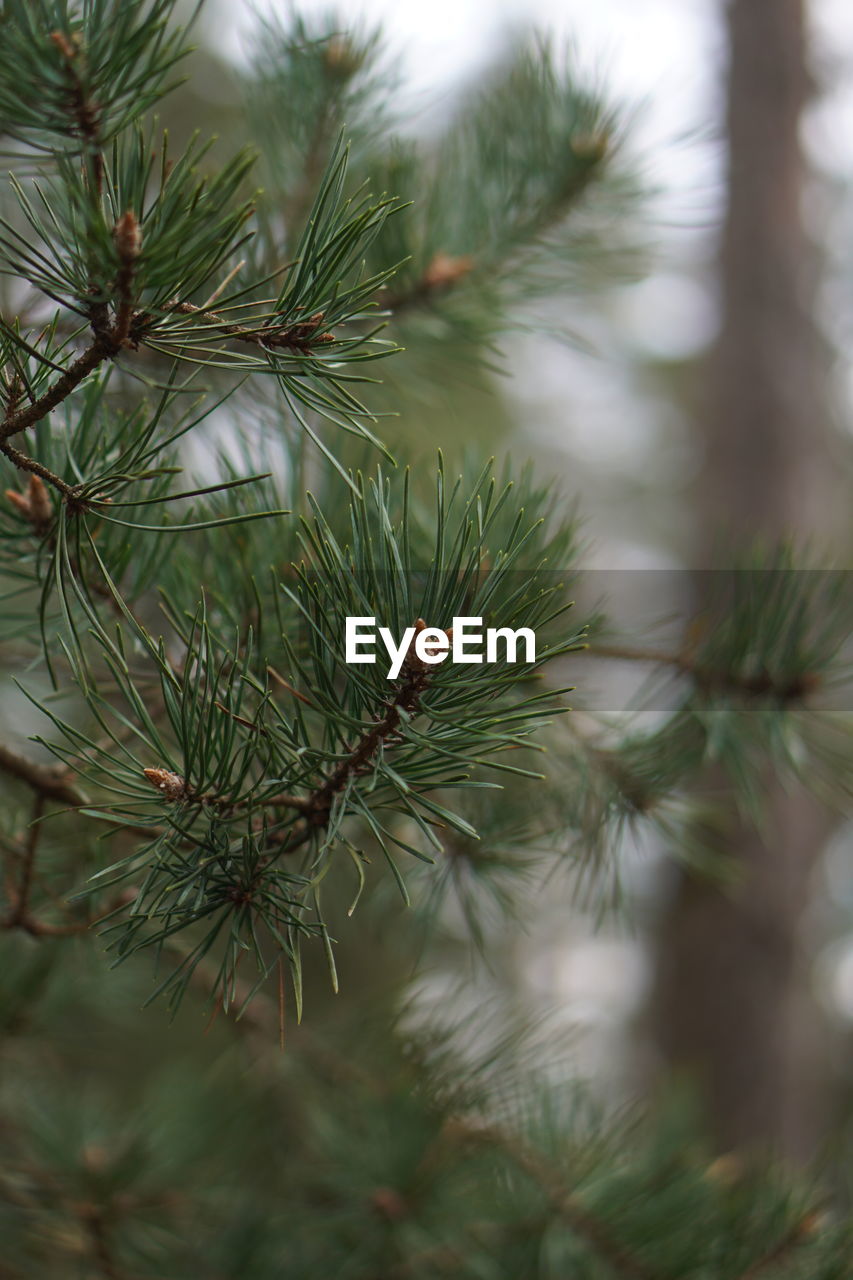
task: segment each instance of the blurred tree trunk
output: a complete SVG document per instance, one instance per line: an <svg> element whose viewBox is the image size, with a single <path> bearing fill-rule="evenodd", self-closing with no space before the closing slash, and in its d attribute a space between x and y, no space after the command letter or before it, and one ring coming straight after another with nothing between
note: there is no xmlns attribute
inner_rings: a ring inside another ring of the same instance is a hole
<svg viewBox="0 0 853 1280"><path fill-rule="evenodd" d="M829 434L822 347L813 313L817 254L804 229L800 207L807 171L798 135L801 116L810 94L803 0L732 0L727 9L729 60L727 118L728 200L719 261L722 328L705 366L699 423L706 458L697 499L701 564L706 567L757 538L764 542L828 527L819 518L826 503ZM820 1135L819 1021L808 991L798 936L816 859L826 839L828 819L806 795L787 795L770 779L767 829L761 834L733 815L720 849L741 863L741 881L735 889L719 889L685 871L678 871L661 927L653 1016L656 1040L667 1063L696 1073L721 1148L768 1144L794 1159L807 1158ZM724 782L719 775L708 780L715 791Z"/></svg>

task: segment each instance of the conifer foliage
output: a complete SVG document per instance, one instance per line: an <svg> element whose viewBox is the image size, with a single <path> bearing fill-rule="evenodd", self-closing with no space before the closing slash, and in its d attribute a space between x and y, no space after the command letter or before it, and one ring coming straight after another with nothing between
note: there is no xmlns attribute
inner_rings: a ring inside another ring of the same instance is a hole
<svg viewBox="0 0 853 1280"><path fill-rule="evenodd" d="M520 908L533 867L571 863L601 887L625 827L651 827L681 856L701 858L701 813L690 788L710 761L729 767L735 802L757 813L767 762L842 806L848 801L849 723L834 701L815 711L808 699L848 682L849 599L832 576L800 574L788 558L745 567L717 625L670 654L623 645L577 616L567 586L580 554L572 520L533 477L458 457L407 470L406 435L387 415L396 364L419 385L431 360L453 377L500 357L499 341L556 290L585 290L630 267L637 194L620 154L620 117L544 43L523 47L429 144L408 141L394 118L393 73L377 33L348 31L340 16L265 28L243 85L254 146L229 158L201 136L176 153L155 112L192 65L174 0L4 0L0 14L0 125L9 173L0 204L0 455L0 630L8 705L20 708L0 741L4 891L0 1018L12 1048L0 1098L3 1276L464 1277L844 1277L850 1233L808 1186L706 1153L679 1107L627 1129L509 1056L462 1062L435 1031L416 1035L399 1015L400 992L343 981L344 1019L277 1050L321 962L334 989L377 925L428 935L449 903L483 951ZM396 636L468 617L536 632L536 658L488 665L430 665L409 649L397 674L345 662L345 618L374 617ZM590 642L605 656L653 663L674 676L673 711L648 734L568 717L565 658ZM180 1019L157 1043L186 1046L187 1071L150 1061L137 1004L158 997L223 1015L203 1043ZM73 1031L138 1045L146 1081L125 1085L95 1070ZM61 1068L27 1066L35 1045L54 1036ZM373 1035L358 1034L359 1000L370 1000Z"/></svg>

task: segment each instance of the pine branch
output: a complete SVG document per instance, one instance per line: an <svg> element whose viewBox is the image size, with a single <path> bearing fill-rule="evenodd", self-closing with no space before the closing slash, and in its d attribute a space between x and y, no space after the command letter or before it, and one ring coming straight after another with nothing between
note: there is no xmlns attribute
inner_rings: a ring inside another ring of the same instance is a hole
<svg viewBox="0 0 853 1280"><path fill-rule="evenodd" d="M470 254L454 256L438 251L422 273L407 289L387 293L381 300L381 304L396 316L406 311L427 303L436 297L450 291L471 275L476 266L476 259Z"/></svg>
<svg viewBox="0 0 853 1280"><path fill-rule="evenodd" d="M429 683L429 670L410 652L403 669L408 672L399 689L379 720L365 732L346 757L310 795L297 803L305 814L284 842L279 854L289 854L304 845L315 831L327 826L335 797L345 790L350 780L368 771L373 760L380 749L398 730L404 717L409 717L418 711L421 696ZM424 629L423 620L418 619L419 629ZM287 797L288 802L292 804L294 797Z"/></svg>
<svg viewBox="0 0 853 1280"><path fill-rule="evenodd" d="M200 315L214 322L224 334L246 343L267 348L279 348L294 351L304 355L310 355L313 345L330 343L335 340L333 333L321 332L325 313L318 311L303 321L293 324L274 323L253 328L230 323L216 313L183 301L171 309L180 314Z"/></svg>
<svg viewBox="0 0 853 1280"><path fill-rule="evenodd" d="M56 380L45 392L34 401L24 407L8 412L0 425L0 446L15 435L39 422L68 397L80 383L104 361L117 355L121 349L121 345L111 333L97 334L86 349Z"/></svg>
<svg viewBox="0 0 853 1280"><path fill-rule="evenodd" d="M103 1280L126 1280L123 1273L119 1270L115 1259L107 1217L104 1207L94 1203L84 1203L77 1206L78 1215L89 1236L94 1261Z"/></svg>
<svg viewBox="0 0 853 1280"><path fill-rule="evenodd" d="M0 771L24 783L46 799L51 799L73 808L85 803L84 797L67 779L63 769L37 763L0 744Z"/></svg>
<svg viewBox="0 0 853 1280"><path fill-rule="evenodd" d="M77 492L74 487L69 485L59 476L43 464L25 454L4 440L0 444L0 452L12 462L17 469L29 474L33 478L37 478L49 484L67 499L73 501L76 497ZM38 534L43 531L34 519L28 516L35 532ZM16 505L12 490L6 490L6 496Z"/></svg>
<svg viewBox="0 0 853 1280"><path fill-rule="evenodd" d="M116 224L113 232L113 236L119 258L120 267L116 277L115 287L118 303L113 337L119 346L124 346L128 340L134 316L134 298L132 289L135 273L135 265L141 251L142 238L137 219L132 211L128 210Z"/></svg>
<svg viewBox="0 0 853 1280"><path fill-rule="evenodd" d="M592 656L621 661L673 666L682 671L689 672L693 669L689 658L684 654L630 646L602 644L592 644L587 651Z"/></svg>
<svg viewBox="0 0 853 1280"><path fill-rule="evenodd" d="M786 1262L795 1251L811 1239L814 1235L819 1223L819 1214L815 1211L809 1211L765 1254L739 1275L738 1280L754 1280L758 1277L763 1276L773 1268Z"/></svg>
<svg viewBox="0 0 853 1280"><path fill-rule="evenodd" d="M71 42L62 31L53 31L50 38L62 55L69 89L69 109L75 124L75 130L83 142L93 181L93 192L100 196L103 184L104 166L101 136L100 111L96 103L88 97L75 65L81 49Z"/></svg>
<svg viewBox="0 0 853 1280"><path fill-rule="evenodd" d="M783 702L795 702L814 692L819 683L818 675L807 672L801 673L787 680L776 680L767 670L748 675L713 668L684 653L672 652L618 645L594 644L587 650L592 657L672 667L691 678L699 690L705 693L742 693L751 696L772 696Z"/></svg>
<svg viewBox="0 0 853 1280"><path fill-rule="evenodd" d="M34 800L32 816L23 853L23 865L18 886L15 890L15 899L11 910L5 922L5 927L10 928L25 927L29 918L29 904L33 881L38 844L42 829L39 821L44 810L44 795L38 792Z"/></svg>
<svg viewBox="0 0 853 1280"><path fill-rule="evenodd" d="M487 1126L482 1128L456 1120L450 1128L451 1134L465 1141L496 1146L504 1151L525 1174L543 1190L553 1211L608 1265L616 1276L628 1280L655 1280L653 1273L648 1269L611 1236L609 1228L585 1207L577 1196L566 1189L558 1172L547 1159L516 1137L499 1128Z"/></svg>

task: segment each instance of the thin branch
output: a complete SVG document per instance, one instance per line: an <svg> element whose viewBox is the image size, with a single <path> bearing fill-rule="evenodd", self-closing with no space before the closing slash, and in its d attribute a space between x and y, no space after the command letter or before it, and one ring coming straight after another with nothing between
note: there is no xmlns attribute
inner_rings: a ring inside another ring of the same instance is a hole
<svg viewBox="0 0 853 1280"><path fill-rule="evenodd" d="M398 316L405 311L427 303L436 297L450 291L474 271L476 263L473 255L452 256L442 251L438 251L419 277L407 288L380 297L381 306Z"/></svg>
<svg viewBox="0 0 853 1280"><path fill-rule="evenodd" d="M420 276L408 286L381 299L381 305L398 317L402 312L428 304L438 296L450 292L460 283L478 272L487 272L503 259L516 257L560 224L590 183L596 170L606 154L606 138L590 139L588 146L593 148L592 158L597 162L575 176L552 203L546 202L523 223L515 228L515 234L524 241L516 245L502 243L476 255L472 253L453 256L442 250L437 251Z"/></svg>
<svg viewBox="0 0 853 1280"><path fill-rule="evenodd" d="M85 803L85 799L77 788L68 780L62 767L39 764L0 743L0 770L22 782L46 799L50 799L71 807L77 807Z"/></svg>
<svg viewBox="0 0 853 1280"><path fill-rule="evenodd" d="M604 644L593 644L586 649L589 656L615 660L672 666L684 672L691 673L694 669L689 658L683 654L639 647Z"/></svg>
<svg viewBox="0 0 853 1280"><path fill-rule="evenodd" d="M72 486L67 484L61 477L54 473L47 467L18 450L4 439L0 443L0 451L20 470L40 478L49 484L66 498L73 501L76 496L76 489Z"/></svg>
<svg viewBox="0 0 853 1280"><path fill-rule="evenodd" d="M136 268L136 263L142 248L142 238L139 224L133 212L129 209L117 222L113 231L113 237L119 258L120 265L115 282L115 288L118 300L115 323L112 336L119 346L124 346L128 341L134 316L134 304L133 285Z"/></svg>
<svg viewBox="0 0 853 1280"><path fill-rule="evenodd" d="M373 760L383 744L398 731L404 715L408 716L417 713L421 696L429 681L429 670L415 660L408 659L405 668L408 672L400 688L380 719L364 733L349 753L319 785L299 804L305 814L283 840L279 854L288 854L303 846L317 830L327 826L335 797L344 790L351 779L368 771Z"/></svg>
<svg viewBox="0 0 853 1280"><path fill-rule="evenodd" d="M15 449L7 443L11 437L38 423L67 398L86 377L108 359L115 359L128 344L134 345L138 339L134 331L135 316L131 292L134 262L140 247L138 226L132 214L128 213L117 224L117 243L122 261L115 285L118 298L115 324L110 328L93 318L94 340L36 400L20 408L9 406L0 426L0 450L21 470L38 475L73 502L77 491L42 464ZM185 302L175 304L173 309L176 313L206 317L226 335L259 347L284 349L310 356L315 346L334 342L334 334L322 331L324 312L319 312L297 323L273 323L253 328L229 323L216 313Z"/></svg>
<svg viewBox="0 0 853 1280"><path fill-rule="evenodd" d="M597 644L586 649L590 656L622 661L672 667L692 679L698 689L706 693L741 693L753 696L773 696L784 702L792 702L806 697L819 686L819 677L816 673L802 672L786 680L777 680L766 670L747 675L703 665L687 654L619 645Z"/></svg>
<svg viewBox="0 0 853 1280"><path fill-rule="evenodd" d="M31 403L6 415L0 427L0 443L4 443L12 436L39 422L67 398L76 387L94 370L107 359L119 354L122 346L109 334L98 334L86 349L56 380L44 393ZM32 470L31 460L27 460L26 470Z"/></svg>
<svg viewBox="0 0 853 1280"><path fill-rule="evenodd" d="M199 315L208 319L226 335L246 343L267 348L281 348L294 351L304 355L310 355L314 345L327 344L334 341L334 334L320 331L325 317L324 312L319 311L297 323L272 323L253 327L231 323L215 312L198 307L188 301L173 304L172 310L177 314Z"/></svg>
<svg viewBox="0 0 853 1280"><path fill-rule="evenodd" d="M23 853L23 865L19 883L15 891L15 900L6 922L6 927L13 928L24 926L29 917L29 905L33 882L37 850L42 827L39 821L43 813L45 798L41 793L36 793L31 820Z"/></svg>
<svg viewBox="0 0 853 1280"><path fill-rule="evenodd" d="M287 681L271 666L267 665L266 670L271 675L278 685L284 689L294 697L301 701L307 706L312 707L313 705L311 701L306 695L295 688Z"/></svg>
<svg viewBox="0 0 853 1280"><path fill-rule="evenodd" d="M51 39L62 55L69 87L69 108L76 125L76 132L83 141L87 157L91 161L94 193L100 197L103 184L104 163L101 147L101 114L98 105L88 97L75 65L80 49L63 32L56 30L51 35Z"/></svg>
<svg viewBox="0 0 853 1280"><path fill-rule="evenodd" d="M404 663L404 679L390 702L385 704L384 712L361 736L342 761L305 797L281 792L267 798L236 802L214 794L194 795L187 789L186 780L178 774L161 767L153 767L142 770L146 778L170 802L187 800L197 804L215 806L225 810L234 810L247 804L295 809L303 815L288 832L271 833L270 842L279 845L276 856L286 855L302 847L316 831L327 826L335 797L343 791L351 779L369 771L373 760L383 744L397 733L404 717L417 713L421 696L429 682L429 668L416 657L412 648ZM419 630L425 626L421 618L416 623ZM258 727L248 722L251 729Z"/></svg>
<svg viewBox="0 0 853 1280"><path fill-rule="evenodd" d="M87 1230L91 1243L94 1260L104 1280L123 1280L123 1273L119 1270L114 1256L108 1223L103 1207L99 1205L86 1203L76 1207L80 1220Z"/></svg>

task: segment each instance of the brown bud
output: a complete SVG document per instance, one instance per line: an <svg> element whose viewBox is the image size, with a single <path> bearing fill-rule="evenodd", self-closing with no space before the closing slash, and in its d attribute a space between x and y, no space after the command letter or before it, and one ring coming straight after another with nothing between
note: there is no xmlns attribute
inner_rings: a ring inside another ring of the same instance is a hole
<svg viewBox="0 0 853 1280"><path fill-rule="evenodd" d="M62 32L58 30L50 33L50 39L59 50L64 58L70 62L76 57L77 49L72 41Z"/></svg>
<svg viewBox="0 0 853 1280"><path fill-rule="evenodd" d="M349 40L344 36L336 35L329 40L324 49L323 58L326 68L332 76L345 80L360 70L364 62L364 54Z"/></svg>
<svg viewBox="0 0 853 1280"><path fill-rule="evenodd" d="M99 1173L106 1169L109 1163L109 1151L103 1146L96 1143L90 1143L83 1148L82 1153L83 1164L89 1172Z"/></svg>
<svg viewBox="0 0 853 1280"><path fill-rule="evenodd" d="M141 252L142 238L140 227L135 215L132 211L128 209L115 224L113 231L113 237L120 260L125 264L130 264L136 260Z"/></svg>
<svg viewBox="0 0 853 1280"><path fill-rule="evenodd" d="M389 1187L378 1187L373 1192L370 1198L372 1206L378 1215L390 1222L398 1221L406 1216L409 1211L407 1203L397 1190Z"/></svg>
<svg viewBox="0 0 853 1280"><path fill-rule="evenodd" d="M7 489L4 494L8 500L13 506L28 522L31 518L31 511L29 501L27 496L13 489Z"/></svg>
<svg viewBox="0 0 853 1280"><path fill-rule="evenodd" d="M807 1239L817 1234L827 1226L828 1222L828 1215L819 1209L815 1209L806 1214L799 1224L797 1231L798 1236L802 1239Z"/></svg>
<svg viewBox="0 0 853 1280"><path fill-rule="evenodd" d="M610 146L610 138L606 131L598 134L582 133L576 133L572 138L570 144L572 152L578 159L594 162L600 162L608 153Z"/></svg>
<svg viewBox="0 0 853 1280"><path fill-rule="evenodd" d="M176 773L159 767L143 769L143 774L150 783L161 792L166 800L173 802L183 799L186 794L186 784L184 779Z"/></svg>
<svg viewBox="0 0 853 1280"><path fill-rule="evenodd" d="M41 478L34 474L30 476L26 494L10 489L5 491L5 495L9 501L31 526L35 532L41 533L50 525L53 515L53 507L48 490Z"/></svg>
<svg viewBox="0 0 853 1280"><path fill-rule="evenodd" d="M708 1180L725 1187L733 1186L743 1177L744 1169L742 1160L734 1153L729 1152L721 1155L712 1161L705 1170L705 1175Z"/></svg>
<svg viewBox="0 0 853 1280"><path fill-rule="evenodd" d="M38 527L44 527L51 522L53 515L53 507L48 489L40 477L34 474L30 476L27 497L31 513L31 521Z"/></svg>
<svg viewBox="0 0 853 1280"><path fill-rule="evenodd" d="M473 258L469 255L454 257L440 250L435 255L424 272L423 283L428 289L439 289L451 286L471 271L473 264Z"/></svg>
<svg viewBox="0 0 853 1280"><path fill-rule="evenodd" d="M428 668L430 664L424 662L418 657L415 646L419 634L428 628L424 618L418 617L413 624L416 634L412 639L403 666L410 671L422 671ZM448 642L452 642L453 628L443 631L439 628L429 628L441 631L446 637ZM438 641L430 643L430 647Z"/></svg>

